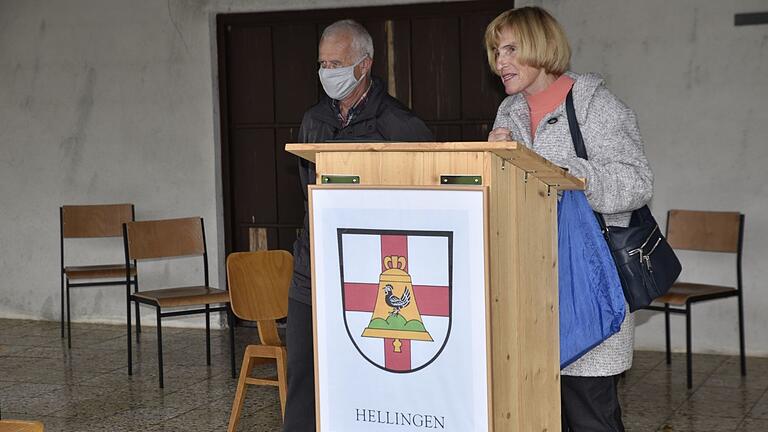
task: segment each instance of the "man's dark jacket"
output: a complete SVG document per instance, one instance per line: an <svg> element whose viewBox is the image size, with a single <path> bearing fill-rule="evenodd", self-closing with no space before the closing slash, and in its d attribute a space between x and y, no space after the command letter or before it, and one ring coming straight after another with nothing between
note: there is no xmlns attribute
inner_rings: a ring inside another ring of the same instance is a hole
<svg viewBox="0 0 768 432"><path fill-rule="evenodd" d="M323 94L321 100L304 114L299 133L299 142L308 143L321 143L330 140L347 141L386 141L403 142L434 141L433 135L426 125L407 108L386 92L383 81L373 76L373 83L361 112L357 113L348 126L342 128L330 98ZM300 158L299 171L301 185L304 195L305 214L302 232L294 244L294 270L290 292L291 298L306 304L311 304L311 280L307 191L307 184L315 184L316 173L314 164Z"/></svg>

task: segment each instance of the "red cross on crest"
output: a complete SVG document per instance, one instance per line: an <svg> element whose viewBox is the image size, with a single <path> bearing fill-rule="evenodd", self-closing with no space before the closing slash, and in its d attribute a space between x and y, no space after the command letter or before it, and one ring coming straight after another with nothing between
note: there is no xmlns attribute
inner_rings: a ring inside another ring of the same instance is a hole
<svg viewBox="0 0 768 432"><path fill-rule="evenodd" d="M437 358L448 340L451 322L452 233L440 231L402 231L350 229L340 228L338 232L340 265L345 323L349 337L362 356L377 367L391 372L406 373L424 368Z"/></svg>

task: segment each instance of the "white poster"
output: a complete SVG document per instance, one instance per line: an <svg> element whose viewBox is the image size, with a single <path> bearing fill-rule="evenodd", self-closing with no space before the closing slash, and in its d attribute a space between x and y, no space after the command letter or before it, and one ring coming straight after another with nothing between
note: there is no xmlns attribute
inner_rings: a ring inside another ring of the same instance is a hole
<svg viewBox="0 0 768 432"><path fill-rule="evenodd" d="M314 265L317 369L320 430L324 432L413 431L432 429L461 432L488 430L488 375L484 230L484 189L470 186L464 190L369 189L358 187L348 189L313 187L311 191Z"/></svg>

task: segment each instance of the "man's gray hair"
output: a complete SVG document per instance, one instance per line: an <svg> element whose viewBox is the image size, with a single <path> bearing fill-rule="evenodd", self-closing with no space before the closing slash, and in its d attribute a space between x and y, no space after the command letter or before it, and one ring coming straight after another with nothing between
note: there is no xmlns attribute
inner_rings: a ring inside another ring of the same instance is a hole
<svg viewBox="0 0 768 432"><path fill-rule="evenodd" d="M367 55L369 58L373 59L374 53L373 41L368 31L362 25L355 21L350 19L345 19L333 23L325 28L321 36L321 41L327 37L333 36L342 33L350 34L352 41L351 46L356 58L356 61Z"/></svg>

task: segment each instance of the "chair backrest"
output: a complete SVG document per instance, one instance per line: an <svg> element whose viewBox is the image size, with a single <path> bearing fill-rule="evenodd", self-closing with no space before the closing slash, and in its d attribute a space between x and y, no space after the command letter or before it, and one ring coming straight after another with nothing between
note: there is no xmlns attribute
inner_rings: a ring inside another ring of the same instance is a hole
<svg viewBox="0 0 768 432"><path fill-rule="evenodd" d="M290 253L282 250L270 250L272 251L240 252L230 254L227 260L227 273L232 311L240 318L251 321L257 321L261 340L264 345L280 345L280 340L277 334L274 320L286 317L288 309L288 293L293 271L293 258Z"/></svg>
<svg viewBox="0 0 768 432"><path fill-rule="evenodd" d="M134 220L134 204L110 204L108 205L65 205L60 208L61 228L62 238L83 238L116 237L122 236L122 224Z"/></svg>
<svg viewBox="0 0 768 432"><path fill-rule="evenodd" d="M676 249L713 252L727 252L740 254L743 235L743 215L737 212L722 212L679 210L670 210L668 214L667 227L667 239L669 244Z"/></svg>
<svg viewBox="0 0 768 432"><path fill-rule="evenodd" d="M207 255L204 231L203 219L198 217L145 221L129 222L124 225L124 229L127 259L134 260Z"/></svg>

